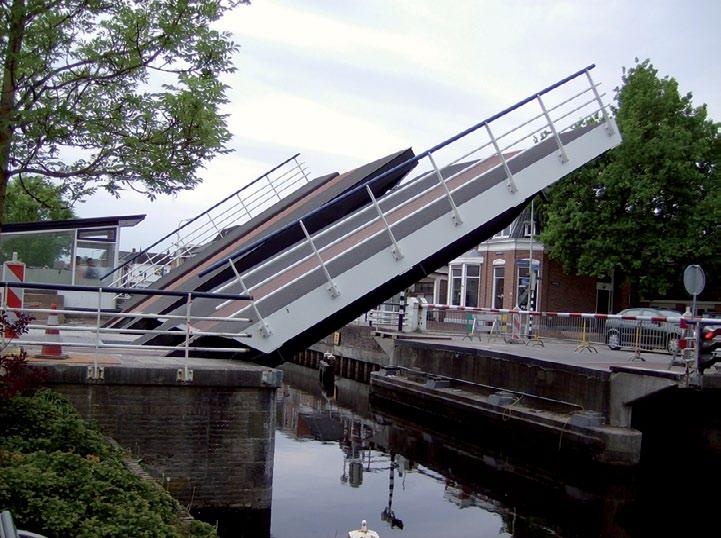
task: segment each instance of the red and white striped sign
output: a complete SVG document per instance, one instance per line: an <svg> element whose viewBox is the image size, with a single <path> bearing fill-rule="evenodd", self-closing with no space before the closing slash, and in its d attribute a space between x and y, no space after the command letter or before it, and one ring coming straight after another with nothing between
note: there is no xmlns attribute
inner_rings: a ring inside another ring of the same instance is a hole
<svg viewBox="0 0 721 538"><path fill-rule="evenodd" d="M25 282L25 263L18 261L4 261L3 268L2 280L8 283L21 282ZM4 301L5 307L9 309L19 309L23 308L24 298L24 288L19 288L7 287L7 296Z"/></svg>

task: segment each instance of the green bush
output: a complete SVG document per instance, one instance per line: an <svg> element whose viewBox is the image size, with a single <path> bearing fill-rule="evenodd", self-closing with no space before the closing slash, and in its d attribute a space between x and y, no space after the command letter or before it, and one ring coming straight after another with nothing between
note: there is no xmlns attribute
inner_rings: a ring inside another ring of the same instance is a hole
<svg viewBox="0 0 721 538"><path fill-rule="evenodd" d="M132 474L122 462L122 454L111 446L94 427L89 426L63 397L49 391L43 391L32 397L16 397L0 404L0 509L10 509L19 527L55 537L211 537L216 535L213 528L201 522L179 523L177 502L159 487Z"/></svg>
<svg viewBox="0 0 721 538"><path fill-rule="evenodd" d="M73 452L82 456L93 455L100 457L108 457L113 450L97 428L84 421L69 401L59 394L48 390L38 391L33 397L16 397L0 404L0 426L4 439L0 440L0 447L21 452L31 452L39 450L50 452L56 451Z"/></svg>

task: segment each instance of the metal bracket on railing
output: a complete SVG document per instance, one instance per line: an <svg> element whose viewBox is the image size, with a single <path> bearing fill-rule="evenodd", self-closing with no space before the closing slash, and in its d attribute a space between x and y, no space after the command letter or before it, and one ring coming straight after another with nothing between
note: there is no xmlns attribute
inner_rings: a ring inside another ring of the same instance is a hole
<svg viewBox="0 0 721 538"><path fill-rule="evenodd" d="M371 200L377 211L391 240L393 246L391 250L392 254L396 261L403 259L403 254L401 250L382 210L371 190L367 184L366 189L369 195Z"/></svg>
<svg viewBox="0 0 721 538"><path fill-rule="evenodd" d="M452 217L453 223L457 226L463 223L460 213L453 199L450 191L446 182L431 153L429 151L428 156L435 171L437 177L440 183L443 187L446 193L446 196L449 201L453 213Z"/></svg>
<svg viewBox="0 0 721 538"><path fill-rule="evenodd" d="M507 176L507 185L509 192L514 193L517 191L513 176L508 166L507 161L502 153L498 144L487 122L485 126L487 133L490 138L490 140L496 151L496 152L500 159Z"/></svg>
<svg viewBox="0 0 721 538"><path fill-rule="evenodd" d="M251 306L257 319L260 324L260 333L264 338L268 338L272 333L271 329L267 323L261 315L257 307L255 300L251 299ZM242 278L234 265L231 259L228 259L228 262L235 275L237 280L241 286L242 294L248 294L248 289L245 284Z"/></svg>
<svg viewBox="0 0 721 538"><path fill-rule="evenodd" d="M553 122L546 108L540 95L537 95L537 99L540 106L548 124L548 126L552 133L560 151L559 158L561 163L565 164L569 160L564 147Z"/></svg>
<svg viewBox="0 0 721 538"><path fill-rule="evenodd" d="M91 381L104 381L104 367L95 364L87 366L86 375L86 380Z"/></svg>
<svg viewBox="0 0 721 538"><path fill-rule="evenodd" d="M588 69L586 69L585 73L596 100L598 102L600 110L603 116L606 127L607 134L611 137L614 133L610 118L599 93L595 85Z"/></svg>
<svg viewBox="0 0 721 538"><path fill-rule="evenodd" d="M335 298L340 295L340 291L334 282L329 272L325 263L315 245L302 220L298 220L299 223L303 231L310 246L319 262L328 282L328 291L332 298Z"/></svg>
<svg viewBox="0 0 721 538"><path fill-rule="evenodd" d="M176 381L180 383L189 383L193 382L193 370L185 366L184 368L180 368L177 370Z"/></svg>

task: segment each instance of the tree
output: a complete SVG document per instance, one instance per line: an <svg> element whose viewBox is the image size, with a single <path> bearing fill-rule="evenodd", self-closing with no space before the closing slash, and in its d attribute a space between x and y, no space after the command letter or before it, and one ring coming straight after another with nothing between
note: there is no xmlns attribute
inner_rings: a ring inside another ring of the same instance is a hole
<svg viewBox="0 0 721 538"><path fill-rule="evenodd" d="M199 182L198 169L216 154L226 152L230 136L218 107L226 101L224 86L218 76L233 71L232 56L236 48L227 35L211 27L226 11L248 0L0 0L0 59L3 71L0 98L0 224L5 220L3 214L6 189L10 178L33 175L59 181L73 200L102 188L115 195L122 189L133 189L153 197L195 187Z"/></svg>
<svg viewBox="0 0 721 538"><path fill-rule="evenodd" d="M5 199L5 223L11 223L69 219L74 218L75 214L69 202L64 199L62 187L55 185L38 176L22 179L16 178L8 183Z"/></svg>
<svg viewBox="0 0 721 538"><path fill-rule="evenodd" d="M721 152L719 126L708 119L705 106L693 107L691 93L681 96L674 78L659 78L656 70L647 59L624 71L621 87L616 89L616 106L613 111L623 137L622 144L561 181L550 191L542 238L550 257L561 261L566 272L599 277L623 276L642 294L664 293L678 280L678 276L688 262L718 267L721 241L718 225L721 220L721 179L718 168Z"/></svg>

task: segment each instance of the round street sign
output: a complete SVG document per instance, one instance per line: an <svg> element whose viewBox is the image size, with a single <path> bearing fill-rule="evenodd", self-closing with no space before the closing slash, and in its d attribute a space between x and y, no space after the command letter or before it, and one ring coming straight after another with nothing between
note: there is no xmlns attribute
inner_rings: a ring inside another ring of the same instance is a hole
<svg viewBox="0 0 721 538"><path fill-rule="evenodd" d="M688 265L685 270L683 277L684 285L687 292L691 295L697 295L701 293L705 286L705 275L702 269L699 265Z"/></svg>

